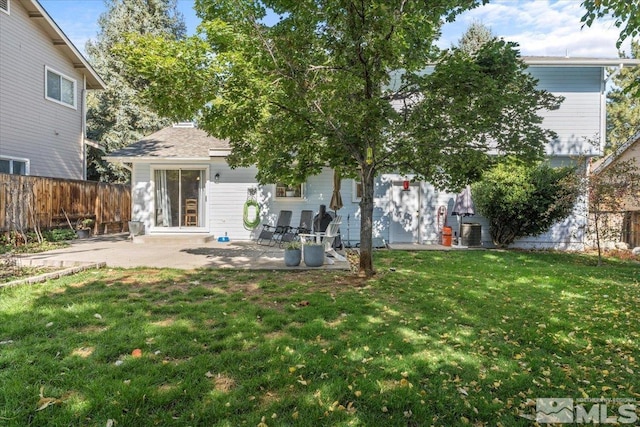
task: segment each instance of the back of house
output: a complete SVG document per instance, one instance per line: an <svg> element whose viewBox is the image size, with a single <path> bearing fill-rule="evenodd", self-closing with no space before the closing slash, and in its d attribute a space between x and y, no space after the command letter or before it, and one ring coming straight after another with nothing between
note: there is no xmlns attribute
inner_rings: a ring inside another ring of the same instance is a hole
<svg viewBox="0 0 640 427"><path fill-rule="evenodd" d="M305 183L293 187L280 183L259 186L255 180L255 168L230 168L225 160L230 150L225 142L208 136L196 127L180 126L163 130L109 156L110 161L123 163L132 168L132 218L144 223L145 233L198 233L240 240L255 238L261 229L246 227L247 200L259 201L262 222L274 224L280 210L292 210L291 225L298 225L302 211L310 209L318 212L320 204L329 207L334 189L333 171L327 168L320 175L309 177ZM530 73L539 80L539 87L565 98L558 110L540 112L544 118L543 126L556 132L558 138L548 141L546 153L552 166L573 163L579 157L585 159L601 154L605 139L606 119L606 87L609 74L625 64L636 67L637 60L583 58L525 57ZM440 243L445 225L457 234L460 227L459 218L453 215L456 194L436 189L429 182L414 182L413 176L390 173L377 176L375 191L373 231L376 243L434 244ZM530 248L582 249L587 220L585 201L580 200L573 215L542 235L516 241L516 246ZM356 180L342 179L340 187L343 205L335 214L342 216L342 241L353 246L359 242L361 185ZM473 223L483 246L492 246L487 221L477 214L463 220ZM196 200L197 218L188 218L185 213L187 199Z"/></svg>

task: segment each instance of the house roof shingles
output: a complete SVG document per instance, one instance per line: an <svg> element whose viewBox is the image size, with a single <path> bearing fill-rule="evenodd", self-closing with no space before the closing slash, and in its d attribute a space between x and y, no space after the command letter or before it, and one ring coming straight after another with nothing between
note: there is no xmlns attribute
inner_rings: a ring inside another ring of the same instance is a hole
<svg viewBox="0 0 640 427"><path fill-rule="evenodd" d="M206 132L195 127L177 127L164 128L126 147L108 154L105 159L130 162L135 160L154 159L191 159L195 160L210 159L210 150L225 151L231 150L228 141L209 136Z"/></svg>

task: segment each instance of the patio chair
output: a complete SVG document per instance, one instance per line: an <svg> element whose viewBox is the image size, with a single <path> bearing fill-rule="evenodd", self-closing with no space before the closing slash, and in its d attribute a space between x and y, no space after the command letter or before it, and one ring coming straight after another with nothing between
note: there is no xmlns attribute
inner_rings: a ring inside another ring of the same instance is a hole
<svg viewBox="0 0 640 427"><path fill-rule="evenodd" d="M309 210L302 210L301 213L299 225L298 227L288 227L286 231L282 235L280 241L280 246L287 242L291 242L299 239L299 234L311 233L312 224L313 218L313 211Z"/></svg>
<svg viewBox="0 0 640 427"><path fill-rule="evenodd" d="M338 253L337 252L334 247L335 240L339 237L340 233L339 228L342 221L342 217L338 215L331 222L327 227L326 231L323 236L323 242L325 250L325 254L330 256L339 261L346 261L346 258ZM332 264L335 262L327 257L326 261L328 264Z"/></svg>
<svg viewBox="0 0 640 427"><path fill-rule="evenodd" d="M281 240L282 235L286 232L290 225L292 212L288 210L281 210L278 216L278 219L275 226L267 224L263 224L263 228L260 233L257 239L257 244L273 246Z"/></svg>

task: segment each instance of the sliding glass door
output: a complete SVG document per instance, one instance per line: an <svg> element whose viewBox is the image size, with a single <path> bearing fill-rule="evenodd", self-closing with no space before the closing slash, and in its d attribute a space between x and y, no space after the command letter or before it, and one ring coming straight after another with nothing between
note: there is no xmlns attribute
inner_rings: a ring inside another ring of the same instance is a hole
<svg viewBox="0 0 640 427"><path fill-rule="evenodd" d="M169 228L174 227L204 227L204 192L205 170L173 169L159 169L154 171L155 193L155 226Z"/></svg>

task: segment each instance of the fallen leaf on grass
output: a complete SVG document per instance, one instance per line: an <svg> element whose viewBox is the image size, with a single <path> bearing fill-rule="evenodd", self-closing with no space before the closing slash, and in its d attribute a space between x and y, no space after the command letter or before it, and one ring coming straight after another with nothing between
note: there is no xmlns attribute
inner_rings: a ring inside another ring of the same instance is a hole
<svg viewBox="0 0 640 427"><path fill-rule="evenodd" d="M39 395L40 397L36 411L41 411L52 405L64 403L62 399L45 397L44 396L44 386L41 386Z"/></svg>

